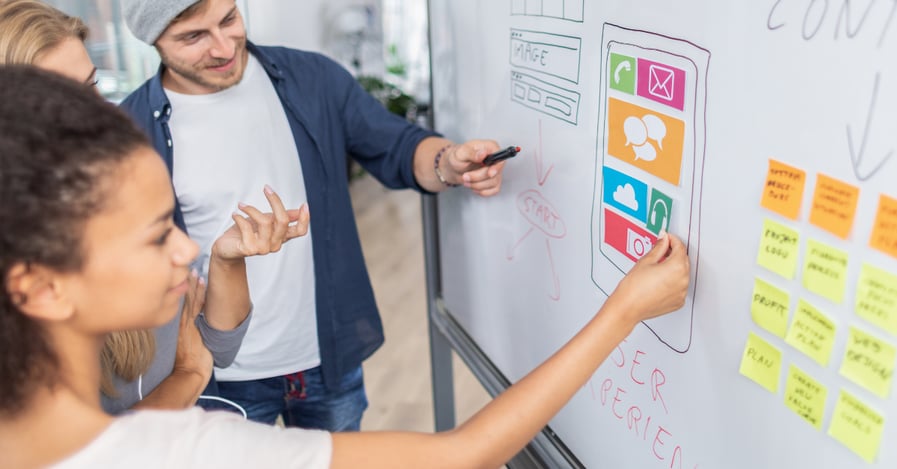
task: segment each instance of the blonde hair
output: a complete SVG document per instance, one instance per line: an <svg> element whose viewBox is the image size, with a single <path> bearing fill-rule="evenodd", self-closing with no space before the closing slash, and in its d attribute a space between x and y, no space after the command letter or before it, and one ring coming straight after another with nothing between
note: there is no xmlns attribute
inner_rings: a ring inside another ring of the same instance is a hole
<svg viewBox="0 0 897 469"><path fill-rule="evenodd" d="M33 64L44 53L54 48L67 39L73 37L85 40L89 30L81 19L70 16L38 0L0 0L0 65L11 64Z"/></svg>
<svg viewBox="0 0 897 469"><path fill-rule="evenodd" d="M101 387L102 394L112 397L119 397L114 385L113 377L117 376L128 382L134 381L147 371L153 360L155 353L155 337L152 331L146 330L113 332L107 336L101 355L102 376Z"/></svg>
<svg viewBox="0 0 897 469"><path fill-rule="evenodd" d="M0 0L0 65L17 64L31 65L44 53L54 48L68 38L77 38L83 41L87 38L88 28L80 18L70 16L38 0ZM117 397L112 377L117 376L129 382L134 380L147 371L155 355L155 337L151 330L113 332L107 338L101 355L102 369L101 391L108 396Z"/></svg>

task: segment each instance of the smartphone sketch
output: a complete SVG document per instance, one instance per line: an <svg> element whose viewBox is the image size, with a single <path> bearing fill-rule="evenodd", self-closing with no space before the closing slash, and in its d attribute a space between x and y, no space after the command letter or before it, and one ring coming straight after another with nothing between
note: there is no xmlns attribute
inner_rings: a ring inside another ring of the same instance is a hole
<svg viewBox="0 0 897 469"><path fill-rule="evenodd" d="M592 218L592 279L603 292L610 294L639 258L649 251L662 231L673 233L686 243L692 267L689 295L684 307L677 312L645 322L658 339L675 351L685 353L691 345L694 292L696 287L699 240L701 189L705 144L706 79L711 52L686 41L605 23L603 30L601 66L602 77L598 143Z"/></svg>

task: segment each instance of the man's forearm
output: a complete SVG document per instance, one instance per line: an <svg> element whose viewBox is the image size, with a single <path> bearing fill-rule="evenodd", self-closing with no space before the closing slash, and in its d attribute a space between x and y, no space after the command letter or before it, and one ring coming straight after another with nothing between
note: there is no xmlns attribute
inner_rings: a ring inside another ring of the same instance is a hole
<svg viewBox="0 0 897 469"><path fill-rule="evenodd" d="M414 158L414 173L417 183L426 190L432 192L438 192L448 187L448 186L439 180L434 167L434 162L437 155L442 149L448 145L453 143L449 140L438 137L428 137L421 141L416 148ZM440 173L447 182L454 184L459 184L463 181L450 168L445 159L445 154L443 153L440 163Z"/></svg>

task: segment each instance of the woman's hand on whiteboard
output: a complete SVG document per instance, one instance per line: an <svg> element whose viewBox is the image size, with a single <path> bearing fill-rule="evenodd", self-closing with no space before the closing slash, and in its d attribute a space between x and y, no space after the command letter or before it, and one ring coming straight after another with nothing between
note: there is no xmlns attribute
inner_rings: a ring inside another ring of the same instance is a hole
<svg viewBox="0 0 897 469"><path fill-rule="evenodd" d="M652 250L640 259L620 283L609 300L623 301L621 311L635 322L655 317L679 309L684 305L688 290L690 265L685 246L677 237L667 234L656 241Z"/></svg>
<svg viewBox="0 0 897 469"><path fill-rule="evenodd" d="M454 146L447 156L449 166L454 173L459 174L463 186L468 188L478 195L485 197L497 194L500 190L505 162L503 161L490 166L484 166L483 161L488 155L499 150L499 145L494 140L471 140Z"/></svg>

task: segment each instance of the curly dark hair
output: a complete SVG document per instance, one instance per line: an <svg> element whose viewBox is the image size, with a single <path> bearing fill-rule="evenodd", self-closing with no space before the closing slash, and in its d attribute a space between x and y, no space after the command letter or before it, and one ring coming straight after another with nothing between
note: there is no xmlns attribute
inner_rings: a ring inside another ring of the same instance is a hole
<svg viewBox="0 0 897 469"><path fill-rule="evenodd" d="M135 127L124 113L81 84L53 74L25 66L2 66L0 70L0 272L3 282L0 297L0 416L11 416L22 410L35 389L52 384L58 365L58 360L40 325L18 309L26 298L13 297L8 289L12 267L41 265L61 272L77 272L84 262L82 237L85 224L90 216L103 208L103 197L116 183L116 169L139 148L149 144L142 132Z"/></svg>

